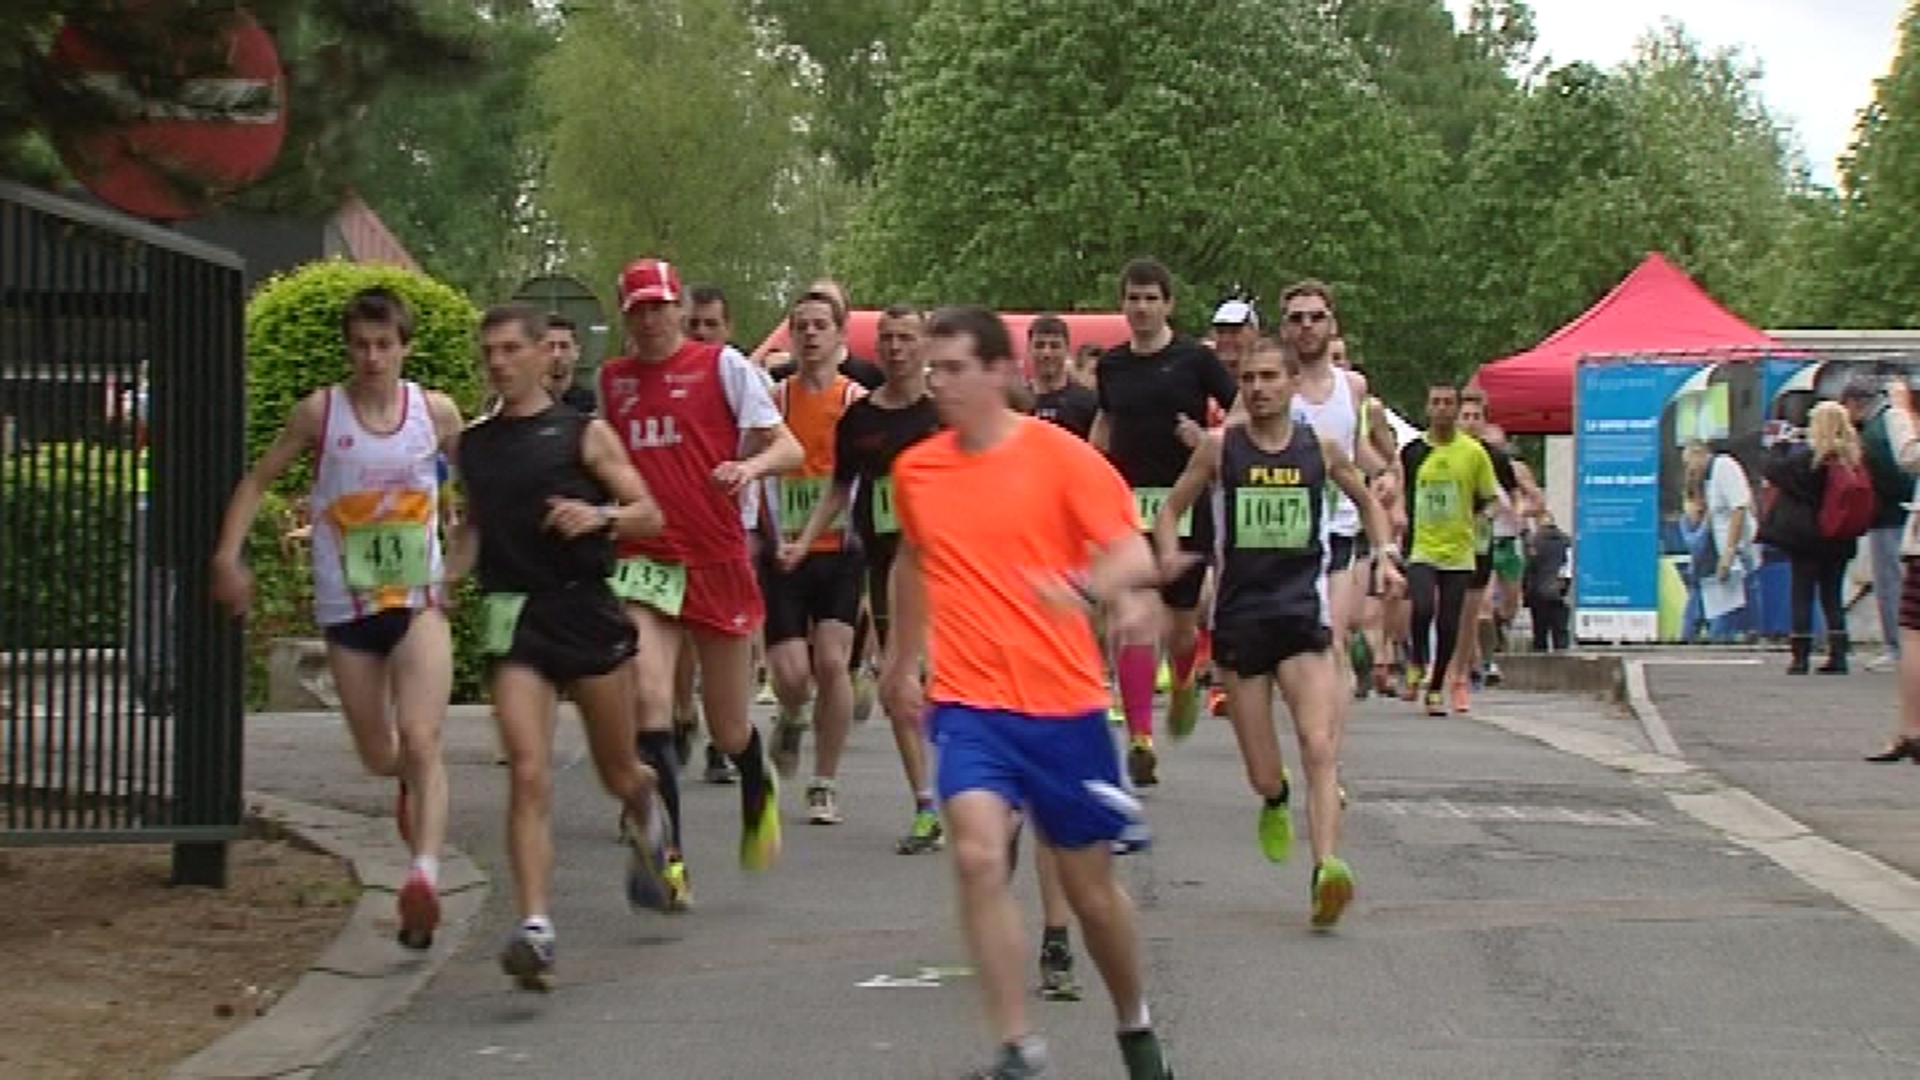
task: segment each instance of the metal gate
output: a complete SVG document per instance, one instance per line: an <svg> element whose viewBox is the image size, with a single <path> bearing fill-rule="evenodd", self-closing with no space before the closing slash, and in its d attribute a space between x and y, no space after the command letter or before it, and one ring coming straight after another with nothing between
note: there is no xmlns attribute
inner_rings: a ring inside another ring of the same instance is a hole
<svg viewBox="0 0 1920 1080"><path fill-rule="evenodd" d="M241 834L242 668L240 626L208 603L208 564L225 501L244 467L244 270L237 256L122 215L9 183L0 183L0 845L111 842L174 843L174 879L180 883L224 885L227 842Z"/></svg>

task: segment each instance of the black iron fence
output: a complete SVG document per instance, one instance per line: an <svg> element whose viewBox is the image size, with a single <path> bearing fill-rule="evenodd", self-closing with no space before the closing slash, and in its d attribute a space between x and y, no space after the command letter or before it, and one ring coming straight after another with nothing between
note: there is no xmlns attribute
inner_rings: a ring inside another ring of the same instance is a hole
<svg viewBox="0 0 1920 1080"><path fill-rule="evenodd" d="M244 465L243 271L239 258L166 230L31 189L0 182L0 845L119 841L173 843L176 881L222 885L227 843L241 827L242 668L240 627L208 604L208 563L224 502Z"/></svg>

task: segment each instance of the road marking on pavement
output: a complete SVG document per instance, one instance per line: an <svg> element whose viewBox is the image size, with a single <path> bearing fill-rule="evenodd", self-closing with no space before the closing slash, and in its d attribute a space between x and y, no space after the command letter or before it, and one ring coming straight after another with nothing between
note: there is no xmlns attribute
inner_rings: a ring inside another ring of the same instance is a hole
<svg viewBox="0 0 1920 1080"><path fill-rule="evenodd" d="M1655 822L1630 810L1622 809L1596 810L1544 805L1493 804L1455 801L1446 799L1410 800L1368 798L1357 804L1356 809L1399 816L1500 823L1548 824L1637 828L1655 828Z"/></svg>
<svg viewBox="0 0 1920 1080"><path fill-rule="evenodd" d="M901 977L881 973L855 984L856 988L869 989L916 989L939 988L949 980L971 976L972 968L960 966L923 967L913 976Z"/></svg>
<svg viewBox="0 0 1920 1080"><path fill-rule="evenodd" d="M1866 854L1818 836L1810 828L1755 795L1687 762L1672 737L1671 730L1646 691L1645 666L1652 661L1627 660L1624 665L1629 704L1654 750L1647 750L1618 737L1542 720L1474 713L1477 720L1622 772L1676 781L1663 795L1677 809L1738 844L1765 857L1808 884L1875 921L1920 948L1920 881ZM1673 747L1671 754L1659 749L1663 743Z"/></svg>

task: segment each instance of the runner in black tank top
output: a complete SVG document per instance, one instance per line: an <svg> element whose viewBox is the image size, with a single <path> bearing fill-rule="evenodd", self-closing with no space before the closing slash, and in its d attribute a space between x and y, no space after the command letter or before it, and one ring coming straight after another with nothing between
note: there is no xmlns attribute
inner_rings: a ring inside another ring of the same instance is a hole
<svg viewBox="0 0 1920 1080"><path fill-rule="evenodd" d="M549 902L552 857L546 793L530 790L524 778L537 775L548 785L556 688L567 686L581 713L598 774L636 824L626 889L634 906L669 910L676 895L666 875L668 809L661 801L661 778L633 755L635 715L627 665L635 651L635 631L606 581L613 567L611 533L643 536L660 531L664 519L610 426L555 403L546 387L545 314L528 305L491 308L481 320L480 335L488 379L502 400L499 412L464 432L457 454L469 508L454 537L449 578L475 571L486 604L484 651L493 658L491 697L514 777L509 796L511 866L545 868L514 882L521 921L502 954L501 965L524 989L547 989L555 960Z"/></svg>
<svg viewBox="0 0 1920 1080"><path fill-rule="evenodd" d="M1324 650L1330 643L1325 574L1327 546L1324 489L1328 472L1315 431L1303 423L1294 423L1285 448L1273 452L1256 445L1244 425L1223 428L1218 472L1211 494L1215 521L1218 580L1214 612L1217 661L1243 677L1263 676L1291 656Z"/></svg>
<svg viewBox="0 0 1920 1080"><path fill-rule="evenodd" d="M1263 338L1241 362L1240 388L1248 419L1206 434L1154 522L1154 539L1164 565L1177 569L1179 517L1209 494L1216 517L1216 564L1220 570L1214 613L1214 660L1226 679L1229 713L1249 776L1263 801L1257 825L1263 854L1276 864L1285 860L1293 843L1288 791L1272 717L1273 691L1276 681L1293 717L1309 792L1310 834L1313 851L1312 920L1315 927L1333 926L1353 894L1352 872L1336 854L1341 806L1338 787L1338 716L1347 692L1329 646L1325 531L1328 484L1334 484L1358 506L1377 559L1382 590L1395 591L1402 585L1387 519L1345 449L1290 418L1299 365L1279 343Z"/></svg>

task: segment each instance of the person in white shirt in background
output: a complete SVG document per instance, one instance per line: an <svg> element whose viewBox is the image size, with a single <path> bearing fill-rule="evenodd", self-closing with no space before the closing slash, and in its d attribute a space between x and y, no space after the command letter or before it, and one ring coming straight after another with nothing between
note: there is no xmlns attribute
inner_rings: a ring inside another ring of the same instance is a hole
<svg viewBox="0 0 1920 1080"><path fill-rule="evenodd" d="M1920 765L1920 572L1916 572L1916 560L1920 560L1920 516L1911 512L1915 503L1911 502L1901 549L1904 571L1899 613L1901 645L1899 665L1899 725L1887 748L1866 757L1868 762L1893 763L1908 760ZM1901 468L1911 474L1920 473L1920 423L1915 422L1913 393L1903 379L1895 379L1886 387L1889 406L1886 416L1888 441Z"/></svg>

